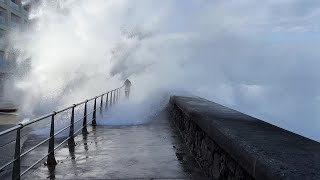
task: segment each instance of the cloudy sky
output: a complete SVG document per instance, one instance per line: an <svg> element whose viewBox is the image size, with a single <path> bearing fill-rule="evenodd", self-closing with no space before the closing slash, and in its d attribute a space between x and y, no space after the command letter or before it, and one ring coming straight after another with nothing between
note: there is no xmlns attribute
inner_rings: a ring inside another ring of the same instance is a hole
<svg viewBox="0 0 320 180"><path fill-rule="evenodd" d="M120 84L124 79L129 78L134 82L136 96L147 98L146 94L151 94L159 90L175 93L186 92L220 103L279 126L320 141L320 99L319 86L320 73L318 69L320 52L318 48L320 44L320 0L268 0L264 1L248 0L189 0L185 1L175 0L107 0L62 0L58 6L54 3L43 3L41 7L33 11L30 18L38 19L31 32L14 33L12 40L13 44L24 52L24 56L32 57L32 70L26 78L17 80L15 84L16 90L24 95L20 103L27 107L48 104L48 99L64 96L64 101L57 104L63 105L83 96L93 94ZM36 91L29 90L35 83L38 87Z"/></svg>

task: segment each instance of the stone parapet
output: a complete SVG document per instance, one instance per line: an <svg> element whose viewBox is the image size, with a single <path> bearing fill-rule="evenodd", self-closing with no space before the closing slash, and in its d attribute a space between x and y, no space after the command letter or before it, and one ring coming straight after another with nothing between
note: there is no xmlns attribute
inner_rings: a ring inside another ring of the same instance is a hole
<svg viewBox="0 0 320 180"><path fill-rule="evenodd" d="M208 176L212 179L264 179L268 180L281 179L300 180L304 179L313 180L320 179L320 143L288 131L247 115L218 104L198 97L193 97L171 96L168 108L170 116L179 129L190 151L194 154L196 159Z"/></svg>

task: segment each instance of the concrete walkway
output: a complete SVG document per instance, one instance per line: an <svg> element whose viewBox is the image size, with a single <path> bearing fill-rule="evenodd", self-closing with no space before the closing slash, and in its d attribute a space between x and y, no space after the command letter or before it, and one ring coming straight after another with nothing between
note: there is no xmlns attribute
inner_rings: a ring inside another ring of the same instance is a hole
<svg viewBox="0 0 320 180"><path fill-rule="evenodd" d="M164 117L160 117L156 121L149 124L134 126L98 126L94 129L86 136L79 135L75 139L77 145L73 151L69 152L67 145L56 153L56 158L59 162L55 168L49 170L47 166L43 165L39 166L22 179L44 179L48 178L55 179L160 179L196 179L198 180L205 179L200 170L178 135L179 134L171 124Z"/></svg>
<svg viewBox="0 0 320 180"><path fill-rule="evenodd" d="M16 125L17 123L17 114L13 113L6 113L0 112L0 125ZM0 128L0 131L3 131L4 129L5 128Z"/></svg>

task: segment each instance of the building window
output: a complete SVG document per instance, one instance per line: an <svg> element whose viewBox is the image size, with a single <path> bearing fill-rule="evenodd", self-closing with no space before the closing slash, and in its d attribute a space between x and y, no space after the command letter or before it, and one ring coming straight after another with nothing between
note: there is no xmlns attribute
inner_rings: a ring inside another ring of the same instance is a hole
<svg viewBox="0 0 320 180"><path fill-rule="evenodd" d="M5 24L6 22L6 10L2 8L0 8L0 24Z"/></svg>
<svg viewBox="0 0 320 180"><path fill-rule="evenodd" d="M16 15L12 13L11 16L11 21L15 23L19 23L20 22L20 18Z"/></svg>
<svg viewBox="0 0 320 180"><path fill-rule="evenodd" d="M6 64L4 53L4 51L0 51L0 66L5 66Z"/></svg>
<svg viewBox="0 0 320 180"><path fill-rule="evenodd" d="M11 15L11 22L10 23L13 28L18 28L20 24L20 18L14 14L12 12Z"/></svg>
<svg viewBox="0 0 320 180"><path fill-rule="evenodd" d="M30 4L27 4L23 6L23 9L28 12L30 11Z"/></svg>
<svg viewBox="0 0 320 180"><path fill-rule="evenodd" d="M6 46L6 37L5 36L6 34L4 30L0 29L0 51L4 51Z"/></svg>
<svg viewBox="0 0 320 180"><path fill-rule="evenodd" d="M0 41L3 39L5 39L6 31L2 29L0 29Z"/></svg>

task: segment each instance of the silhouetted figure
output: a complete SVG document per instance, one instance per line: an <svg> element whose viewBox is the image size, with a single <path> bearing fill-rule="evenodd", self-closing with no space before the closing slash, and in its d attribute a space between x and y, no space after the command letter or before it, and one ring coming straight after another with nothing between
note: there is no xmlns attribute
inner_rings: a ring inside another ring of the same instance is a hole
<svg viewBox="0 0 320 180"><path fill-rule="evenodd" d="M124 82L125 90L125 95L128 99L130 94L130 89L132 85L130 81L128 79Z"/></svg>

